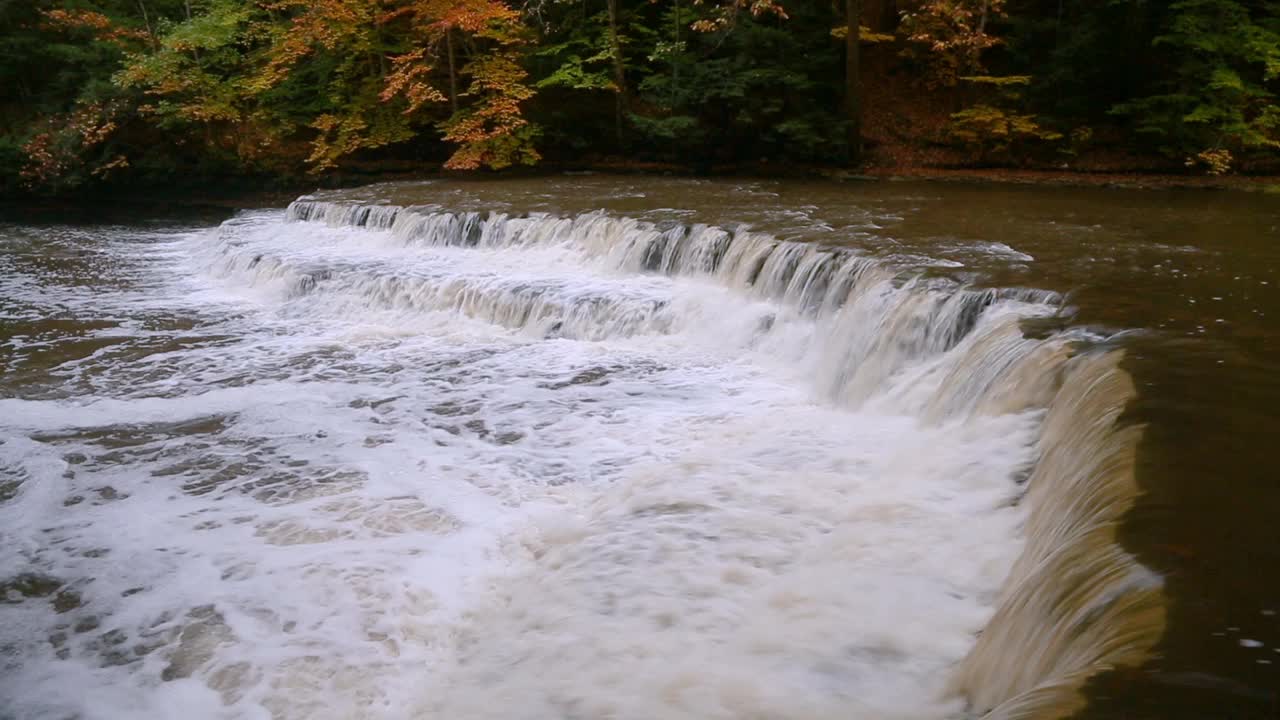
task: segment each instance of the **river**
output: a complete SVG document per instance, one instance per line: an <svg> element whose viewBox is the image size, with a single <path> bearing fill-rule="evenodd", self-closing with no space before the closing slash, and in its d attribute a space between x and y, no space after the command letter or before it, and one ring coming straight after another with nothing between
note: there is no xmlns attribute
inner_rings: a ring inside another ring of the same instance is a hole
<svg viewBox="0 0 1280 720"><path fill-rule="evenodd" d="M887 182L848 184L586 176L479 181L427 181L318 192L289 204L214 217L169 210L0 221L0 718L635 718L1271 718L1280 713L1280 474L1272 468L1280 409L1280 198L1259 194Z"/></svg>

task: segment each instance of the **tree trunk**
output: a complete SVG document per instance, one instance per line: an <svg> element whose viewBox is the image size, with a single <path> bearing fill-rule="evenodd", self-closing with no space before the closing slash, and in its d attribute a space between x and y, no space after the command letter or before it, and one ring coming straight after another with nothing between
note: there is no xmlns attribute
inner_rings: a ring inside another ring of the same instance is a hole
<svg viewBox="0 0 1280 720"><path fill-rule="evenodd" d="M450 94L450 99L452 115L456 117L459 111L458 102L457 76L455 64L455 52L452 37L452 28L446 29L446 42L449 74Z"/></svg>
<svg viewBox="0 0 1280 720"><path fill-rule="evenodd" d="M377 43L373 51L376 61L376 66L381 80L385 81L388 74L387 44L384 29L384 22L380 20L383 12L383 0L375 0L374 6L373 23L374 35Z"/></svg>
<svg viewBox="0 0 1280 720"><path fill-rule="evenodd" d="M158 47L158 42L149 19L149 15L143 0L137 0L138 6L141 12L143 21L147 31L148 36L153 47L154 48Z"/></svg>
<svg viewBox="0 0 1280 720"><path fill-rule="evenodd" d="M186 20L190 23L193 17L192 13L190 0L185 0L184 4ZM202 62L199 50L198 48L192 48L193 57L197 66L203 70ZM141 0L138 1L141 7Z"/></svg>
<svg viewBox="0 0 1280 720"><path fill-rule="evenodd" d="M861 13L865 26L874 32L887 33L892 33L897 24L897 5L896 0L864 0L863 7Z"/></svg>
<svg viewBox="0 0 1280 720"><path fill-rule="evenodd" d="M848 129L847 139L849 160L852 165L861 161L862 149L862 105L860 75L860 22L862 7L862 0L846 0L846 77L845 100Z"/></svg>
<svg viewBox="0 0 1280 720"><path fill-rule="evenodd" d="M1058 0L1057 13L1055 23L1055 48L1060 47L1061 28L1064 9L1064 0Z"/></svg>
<svg viewBox="0 0 1280 720"><path fill-rule="evenodd" d="M619 30L619 11L618 0L607 0L610 52L613 62L615 90L615 128L619 150L623 143L623 118L628 105L628 94Z"/></svg>
<svg viewBox="0 0 1280 720"><path fill-rule="evenodd" d="M671 98L670 102L673 112L675 107L677 91L679 84L679 63L678 63L680 40L680 9L679 0L674 0L673 25L673 51L671 64L672 66L672 79Z"/></svg>

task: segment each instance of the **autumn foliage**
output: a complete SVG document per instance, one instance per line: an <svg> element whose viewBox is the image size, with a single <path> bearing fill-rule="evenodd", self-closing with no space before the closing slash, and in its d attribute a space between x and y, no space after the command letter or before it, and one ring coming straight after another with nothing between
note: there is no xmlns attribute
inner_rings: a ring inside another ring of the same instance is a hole
<svg viewBox="0 0 1280 720"><path fill-rule="evenodd" d="M1280 5L1239 0L1178 0L1169 3L1077 2L1046 0L863 0L816 3L797 0L28 0L0 4L0 188L56 191L98 183L253 174L276 177L397 163L474 172L533 164L541 159L681 163L701 169L720 164L844 164L865 146L872 162L894 162L906 142L917 156L953 163L1063 163L1108 142L1110 152L1163 158L1167 167L1213 173L1280 166Z"/></svg>
<svg viewBox="0 0 1280 720"><path fill-rule="evenodd" d="M468 103L440 124L445 139L460 146L446 163L447 168L472 170L484 167L499 169L515 164L534 164L540 157L531 142L535 135L522 113L522 104L535 94L526 82L528 74L521 65L517 50L525 41L520 15L503 2L492 0L412 0L400 3L384 15L382 20L408 23L415 42L409 51L391 58L392 68L380 97L386 102L401 97L407 102L406 114L418 113L424 105L466 99ZM458 69L456 59L448 60L451 99L430 83L433 71L441 65L442 53L449 53L457 35L458 43L485 47L487 52L477 53ZM465 89L458 89L458 74L466 79Z"/></svg>
<svg viewBox="0 0 1280 720"><path fill-rule="evenodd" d="M440 128L442 139L458 146L446 166L461 169L498 168L539 159L530 142L536 136L522 112L522 103L532 97L518 51L525 38L520 14L500 0L261 0L254 2L210 2L204 13L174 25L155 49L133 52L115 79L120 86L141 90L147 99L138 109L164 123L201 124L208 140L247 163L265 154L286 152L286 143L300 135L311 135L305 161L315 173L337 166L345 157L411 140L432 125ZM285 102L304 96L305 108Z"/></svg>

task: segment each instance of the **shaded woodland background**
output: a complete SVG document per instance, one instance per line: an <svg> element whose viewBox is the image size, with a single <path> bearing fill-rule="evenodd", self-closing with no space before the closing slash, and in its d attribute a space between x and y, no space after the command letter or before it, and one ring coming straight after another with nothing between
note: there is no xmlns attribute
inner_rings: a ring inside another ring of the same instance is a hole
<svg viewBox="0 0 1280 720"><path fill-rule="evenodd" d="M7 194L51 194L228 180L299 179L336 173L498 169L535 164L644 167L652 163L704 172L833 167L1017 167L1198 173L1275 172L1280 164L1280 2L1268 0L707 0L265 0L0 0L0 189Z"/></svg>

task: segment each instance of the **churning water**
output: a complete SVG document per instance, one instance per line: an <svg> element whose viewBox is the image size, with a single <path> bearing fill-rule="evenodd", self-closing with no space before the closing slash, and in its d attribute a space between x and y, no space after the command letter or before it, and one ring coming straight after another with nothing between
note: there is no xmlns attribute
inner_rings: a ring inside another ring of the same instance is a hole
<svg viewBox="0 0 1280 720"><path fill-rule="evenodd" d="M1143 428L1120 417L1135 391L1110 332L1072 328L1063 298L1047 290L977 288L917 268L948 263L868 254L839 242L794 242L743 225L696 223L676 212L454 210L426 185L430 206L401 206L373 195L300 199L286 210L246 211L213 229L7 227L0 283L7 326L5 399L0 399L0 692L9 718L837 718L1060 717L1083 705L1080 687L1103 668L1144 662L1164 629L1163 582L1117 544L1117 525L1136 497L1135 453ZM1013 263L1033 258L1003 244L968 248Z"/></svg>

